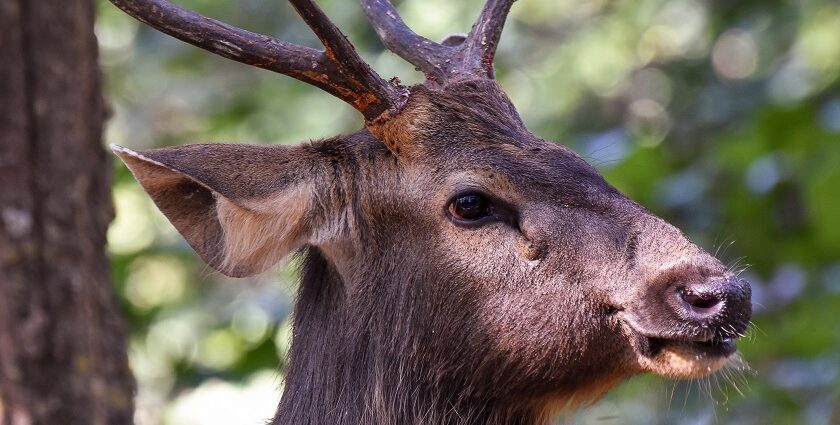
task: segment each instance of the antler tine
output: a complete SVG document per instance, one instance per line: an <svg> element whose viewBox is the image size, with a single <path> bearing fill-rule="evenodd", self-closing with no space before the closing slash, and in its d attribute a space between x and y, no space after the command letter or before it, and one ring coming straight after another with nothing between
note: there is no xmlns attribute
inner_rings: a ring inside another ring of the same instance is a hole
<svg viewBox="0 0 840 425"><path fill-rule="evenodd" d="M416 67L432 79L443 79L448 70L446 64L447 60L452 57L456 50L451 47L439 44L417 34L410 29L400 17L390 0L360 0L363 10L372 26L387 49L396 54Z"/></svg>
<svg viewBox="0 0 840 425"><path fill-rule="evenodd" d="M369 89L371 96L361 97L357 102L376 102L383 98L399 103L403 101L404 96L399 88L395 87L380 77L358 54L353 46L344 35L312 0L288 0L320 40L326 49L325 54L330 60L344 70L354 84ZM366 116L370 121L389 109L396 110L402 105L388 105L382 110L377 109L378 113L371 117Z"/></svg>
<svg viewBox="0 0 840 425"><path fill-rule="evenodd" d="M359 0L364 11L386 48L417 67L426 74L428 80L441 82L447 80L476 76L494 79L493 59L508 12L515 0L488 0L471 31L462 41L442 44L431 41L413 32L400 17L390 0Z"/></svg>
<svg viewBox="0 0 840 425"><path fill-rule="evenodd" d="M473 26L464 45L464 69L469 73L482 74L488 78L494 78L493 61L498 43L510 8L515 0L488 0L476 22Z"/></svg>
<svg viewBox="0 0 840 425"><path fill-rule="evenodd" d="M392 85L377 75L358 55L350 44L315 5L308 1L290 0L295 7L325 44L326 52L278 40L268 36L247 31L201 15L163 0L109 0L130 15L158 30L200 48L236 61L283 74L318 87L348 103L362 113L367 120L374 120L386 111L399 109L404 101L403 89Z"/></svg>

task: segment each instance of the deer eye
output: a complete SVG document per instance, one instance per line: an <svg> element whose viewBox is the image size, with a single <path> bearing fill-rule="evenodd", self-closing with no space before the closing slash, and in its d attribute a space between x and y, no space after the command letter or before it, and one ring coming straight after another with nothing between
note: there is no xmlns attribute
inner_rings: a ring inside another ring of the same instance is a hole
<svg viewBox="0 0 840 425"><path fill-rule="evenodd" d="M453 218L463 221L472 222L480 220L493 214L493 204L485 197L476 193L459 194L449 205L449 212Z"/></svg>

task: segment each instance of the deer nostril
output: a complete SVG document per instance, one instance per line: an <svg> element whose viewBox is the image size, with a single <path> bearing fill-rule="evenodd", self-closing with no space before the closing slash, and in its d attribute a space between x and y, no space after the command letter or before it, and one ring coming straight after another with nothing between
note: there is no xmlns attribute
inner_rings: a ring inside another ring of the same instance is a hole
<svg viewBox="0 0 840 425"><path fill-rule="evenodd" d="M680 296L687 305L690 311L696 315L703 317L708 317L717 313L722 309L723 305L722 299L712 293L699 293L689 290L684 290L680 292Z"/></svg>
<svg viewBox="0 0 840 425"><path fill-rule="evenodd" d="M718 304L719 300L715 297L707 295L700 295L692 293L686 293L688 294L683 294L683 298L686 302L695 307L707 309L712 307Z"/></svg>

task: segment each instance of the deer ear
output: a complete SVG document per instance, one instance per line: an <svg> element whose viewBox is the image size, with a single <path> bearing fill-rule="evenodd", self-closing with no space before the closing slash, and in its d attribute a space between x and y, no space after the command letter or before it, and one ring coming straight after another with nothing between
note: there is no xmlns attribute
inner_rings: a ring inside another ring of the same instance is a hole
<svg viewBox="0 0 840 425"><path fill-rule="evenodd" d="M320 214L314 210L313 183L316 179L317 159L302 147L251 145L208 144L204 145L190 145L137 152L112 144L111 149L122 159L157 206L204 261L227 276L240 277L262 272L291 251L307 243Z"/></svg>

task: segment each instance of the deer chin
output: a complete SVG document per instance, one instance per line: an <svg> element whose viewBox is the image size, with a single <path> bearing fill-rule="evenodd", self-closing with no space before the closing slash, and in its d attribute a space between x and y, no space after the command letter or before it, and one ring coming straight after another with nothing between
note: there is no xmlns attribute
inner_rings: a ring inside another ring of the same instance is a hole
<svg viewBox="0 0 840 425"><path fill-rule="evenodd" d="M637 333L633 345L637 352L637 358L642 369L666 377L674 379L691 379L700 378L712 374L724 366L736 351L736 346L734 338L712 339L701 341L675 338L669 339L645 336Z"/></svg>

